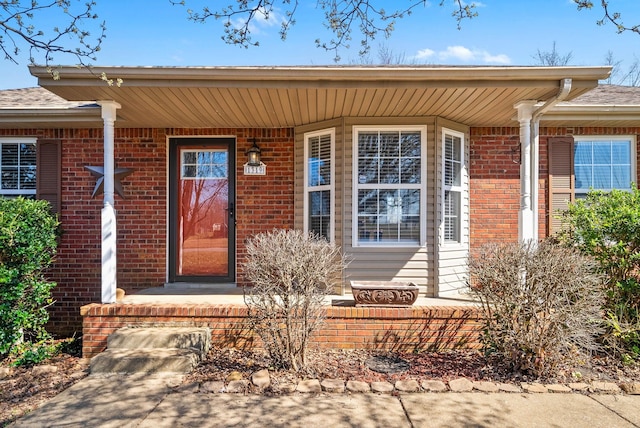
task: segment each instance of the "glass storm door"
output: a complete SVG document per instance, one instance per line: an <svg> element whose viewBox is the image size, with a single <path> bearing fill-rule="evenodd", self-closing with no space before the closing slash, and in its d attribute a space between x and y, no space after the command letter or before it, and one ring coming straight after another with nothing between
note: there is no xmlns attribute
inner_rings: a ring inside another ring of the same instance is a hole
<svg viewBox="0 0 640 428"><path fill-rule="evenodd" d="M170 251L169 282L233 282L235 274L234 217L234 163L233 154L234 140L228 138L222 139L178 138L170 140L171 155L170 160Z"/></svg>

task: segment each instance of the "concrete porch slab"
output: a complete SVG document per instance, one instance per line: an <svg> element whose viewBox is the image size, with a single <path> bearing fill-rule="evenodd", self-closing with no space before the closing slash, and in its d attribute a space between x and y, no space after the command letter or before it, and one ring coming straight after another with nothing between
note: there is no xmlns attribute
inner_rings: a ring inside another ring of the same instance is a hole
<svg viewBox="0 0 640 428"><path fill-rule="evenodd" d="M244 305L244 296L243 289L232 284L211 285L207 287L199 286L194 288L189 285L182 286L160 287L149 288L139 291L134 294L126 294L124 298L117 303L122 304L217 304ZM419 296L412 307L431 306L477 306L478 302L474 301L471 297L463 296L452 298L436 298ZM325 298L325 303L329 306L354 306L355 302L351 294L343 295L330 295Z"/></svg>

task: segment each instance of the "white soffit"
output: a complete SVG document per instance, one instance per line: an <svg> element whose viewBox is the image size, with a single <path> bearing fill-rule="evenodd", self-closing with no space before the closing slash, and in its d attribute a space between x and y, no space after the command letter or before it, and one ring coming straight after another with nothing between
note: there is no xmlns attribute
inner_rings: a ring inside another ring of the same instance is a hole
<svg viewBox="0 0 640 428"><path fill-rule="evenodd" d="M69 101L92 100L114 100L123 106L118 112L117 127L255 127L269 128L292 127L342 117L407 117L438 116L471 126L513 126L514 104L522 100L547 100L555 95L563 78L573 78L573 90L568 98L574 98L594 88L610 71L609 67L293 67L101 67L90 70L73 67L58 68L60 79L55 81L44 67L32 66L29 71L39 79L40 86ZM121 87L109 86L97 77L104 72L111 79L123 78Z"/></svg>

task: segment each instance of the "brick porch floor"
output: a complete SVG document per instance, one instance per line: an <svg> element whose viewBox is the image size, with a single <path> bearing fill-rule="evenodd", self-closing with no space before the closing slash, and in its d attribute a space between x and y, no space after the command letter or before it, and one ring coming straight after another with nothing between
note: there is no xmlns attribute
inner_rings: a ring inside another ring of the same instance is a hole
<svg viewBox="0 0 640 428"><path fill-rule="evenodd" d="M356 307L350 295L340 296L327 296L326 321L322 329L314 336L312 345L319 348L374 349L413 351L435 349L452 349L462 347L479 347L479 336L481 332L480 313L475 303L467 300L419 297L414 306L403 308L367 307ZM259 345L259 341L247 327L247 308L244 302L241 288L228 286L216 289L196 288L151 288L132 295L128 295L114 304L90 304L80 308L83 319L83 356L89 358L106 349L107 337L117 329L128 326L209 326L212 331L212 341L213 345L243 349Z"/></svg>

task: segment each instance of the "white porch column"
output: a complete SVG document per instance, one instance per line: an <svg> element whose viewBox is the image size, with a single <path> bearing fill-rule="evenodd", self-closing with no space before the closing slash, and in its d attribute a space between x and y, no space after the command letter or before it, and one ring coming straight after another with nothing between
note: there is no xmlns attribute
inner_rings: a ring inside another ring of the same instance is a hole
<svg viewBox="0 0 640 428"><path fill-rule="evenodd" d="M526 100L518 103L513 106L517 109L520 128L521 156L520 177L520 207L518 221L518 238L520 242L526 242L537 238L536 222L535 217L537 213L537 197L533 197L533 190L538 186L533 184L534 175L532 172L534 168L533 162L536 161L535 168L537 168L537 161L532 154L532 152L537 153L535 148L532 150L533 141L532 122L536 101L532 100Z"/></svg>
<svg viewBox="0 0 640 428"><path fill-rule="evenodd" d="M102 101L98 102L102 109L102 117L104 124L104 194L103 207L101 213L101 243L102 255L101 260L102 264L101 281L101 303L115 303L116 299L117 278L116 241L117 234L114 190L114 125L116 118L116 110L121 107L118 103L111 101Z"/></svg>

